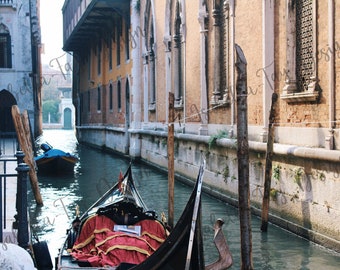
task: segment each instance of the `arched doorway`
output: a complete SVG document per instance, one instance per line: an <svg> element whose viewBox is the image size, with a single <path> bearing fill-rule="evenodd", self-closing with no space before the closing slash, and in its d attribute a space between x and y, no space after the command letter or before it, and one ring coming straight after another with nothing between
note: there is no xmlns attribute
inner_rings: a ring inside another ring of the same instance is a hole
<svg viewBox="0 0 340 270"><path fill-rule="evenodd" d="M64 111L64 121L63 125L64 129L72 129L72 112L70 108L65 108Z"/></svg>
<svg viewBox="0 0 340 270"><path fill-rule="evenodd" d="M1 90L0 93L0 132L2 135L6 135L6 134L10 135L11 133L15 133L15 129L12 117L11 110L11 109L13 105L17 105L16 99L14 97L9 91L5 90Z"/></svg>

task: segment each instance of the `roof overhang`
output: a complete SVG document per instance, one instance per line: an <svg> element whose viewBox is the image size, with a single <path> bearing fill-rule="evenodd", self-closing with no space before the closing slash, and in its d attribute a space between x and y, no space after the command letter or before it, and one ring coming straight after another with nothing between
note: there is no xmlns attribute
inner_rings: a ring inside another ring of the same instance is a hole
<svg viewBox="0 0 340 270"><path fill-rule="evenodd" d="M115 24L122 23L123 20L129 23L130 19L130 0L93 0L86 9L78 22L73 29L69 37L64 40L63 50L66 51L80 52L84 50L84 48L91 46L91 44L103 38L108 38L111 34Z"/></svg>

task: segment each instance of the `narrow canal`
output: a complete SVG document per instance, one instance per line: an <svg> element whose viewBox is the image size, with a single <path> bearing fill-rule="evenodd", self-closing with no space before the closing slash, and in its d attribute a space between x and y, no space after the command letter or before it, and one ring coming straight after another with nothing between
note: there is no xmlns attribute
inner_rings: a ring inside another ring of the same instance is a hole
<svg viewBox="0 0 340 270"><path fill-rule="evenodd" d="M73 131L61 130L44 130L44 139L56 148L79 154L80 160L73 175L52 177L38 175L40 186L40 190L44 203L43 207L37 207L31 191L29 192L30 206L30 217L33 230L40 240L47 241L53 262L58 252L58 248L62 245L69 222L74 218L76 205L79 205L80 211L84 211L104 193L117 180L120 169L124 172L130 161L119 156L104 153L86 146L77 144ZM269 225L267 234L261 233L260 228L261 223L257 217L252 216L253 260L255 269L286 269L293 270L298 269L333 270L340 269L340 254L332 252L296 236L273 225ZM238 210L227 204L203 194L202 199L202 208L205 262L208 263L214 261L218 256L213 243L213 224L216 218L223 218L225 222L223 229L233 256L234 264L230 269L240 269L240 238ZM149 208L156 211L160 215L163 211L167 216L167 175L153 168L134 162L133 173L137 187ZM193 188L176 182L175 187L175 219L178 219Z"/></svg>

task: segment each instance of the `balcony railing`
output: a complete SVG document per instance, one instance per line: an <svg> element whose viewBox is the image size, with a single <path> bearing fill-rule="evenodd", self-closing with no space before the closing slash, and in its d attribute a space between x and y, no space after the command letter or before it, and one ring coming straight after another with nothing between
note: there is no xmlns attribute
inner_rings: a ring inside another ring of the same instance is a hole
<svg viewBox="0 0 340 270"><path fill-rule="evenodd" d="M17 1L18 0L0 0L0 7L3 6L15 6Z"/></svg>
<svg viewBox="0 0 340 270"><path fill-rule="evenodd" d="M84 43L88 43L93 36L104 35L104 31L109 32L112 24L124 20L128 23L130 12L130 0L84 0L80 1L70 0L65 0L62 11L63 13L63 25L64 49L67 51L78 51L83 50Z"/></svg>
<svg viewBox="0 0 340 270"><path fill-rule="evenodd" d="M85 12L87 8L91 3L93 0L74 1L66 0L65 0L64 4L63 11L64 29L63 30L64 42L68 39L77 23L78 23L80 19Z"/></svg>

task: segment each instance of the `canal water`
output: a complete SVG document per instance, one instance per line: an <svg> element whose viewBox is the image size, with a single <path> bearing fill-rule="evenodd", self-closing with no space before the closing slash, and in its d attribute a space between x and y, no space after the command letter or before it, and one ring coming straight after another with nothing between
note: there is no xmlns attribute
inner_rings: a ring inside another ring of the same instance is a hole
<svg viewBox="0 0 340 270"><path fill-rule="evenodd" d="M79 206L81 213L91 206L111 185L117 181L120 170L124 172L130 161L119 156L102 152L98 150L77 143L74 132L70 130L44 130L43 139L50 143L53 147L79 155L80 161L76 166L74 174L54 177L38 175L40 190L44 205L40 207L36 206L31 190L29 194L30 206L29 212L33 231L40 241L47 241L53 262L64 240L69 223L75 217L75 207ZM267 235L260 232L261 223L258 217L252 216L252 228L253 262L255 269L277 270L286 269L293 270L297 269L312 270L340 270L340 255L296 236L273 225L269 225ZM223 202L204 194L202 194L202 223L204 236L204 251L206 264L214 261L219 257L212 241L213 237L213 225L216 218L223 218L225 222L223 229L233 256L234 264L230 269L240 269L240 234L238 213L237 209ZM144 199L150 210L154 210L160 215L163 211L167 216L167 175L154 168L135 162L133 166L133 173L137 188ZM193 188L176 181L175 186L175 221L178 219Z"/></svg>

